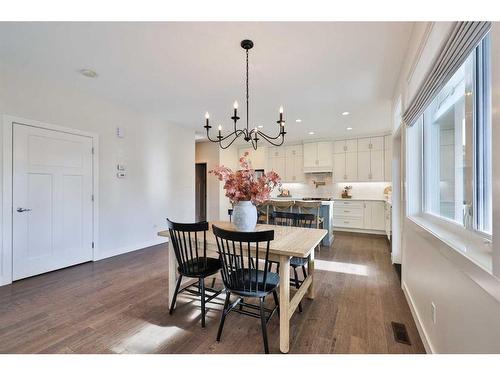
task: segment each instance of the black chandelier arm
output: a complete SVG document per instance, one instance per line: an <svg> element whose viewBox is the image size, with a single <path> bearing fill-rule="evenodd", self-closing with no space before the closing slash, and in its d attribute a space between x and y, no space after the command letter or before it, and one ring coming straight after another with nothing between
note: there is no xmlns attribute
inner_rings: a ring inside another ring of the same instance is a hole
<svg viewBox="0 0 500 375"><path fill-rule="evenodd" d="M234 135L236 139L237 138L242 134L246 134L244 130L237 130L227 135L227 136L215 139L210 138L209 131L209 129L207 129L207 137L209 141L214 142L220 142L225 140L229 138Z"/></svg>
<svg viewBox="0 0 500 375"><path fill-rule="evenodd" d="M235 136L228 145L224 146L223 146L222 142L223 140L218 141L219 145L220 148L222 149L226 149L230 147L235 141L235 140L239 138L238 134L237 136L236 134ZM228 136L224 139L226 139L230 136Z"/></svg>
<svg viewBox="0 0 500 375"><path fill-rule="evenodd" d="M284 133L279 133L281 134L276 137L270 137L263 133L259 132L259 133L266 141L274 146L281 146L284 142ZM281 141L280 143L276 143L272 141L275 140L279 138L281 135Z"/></svg>

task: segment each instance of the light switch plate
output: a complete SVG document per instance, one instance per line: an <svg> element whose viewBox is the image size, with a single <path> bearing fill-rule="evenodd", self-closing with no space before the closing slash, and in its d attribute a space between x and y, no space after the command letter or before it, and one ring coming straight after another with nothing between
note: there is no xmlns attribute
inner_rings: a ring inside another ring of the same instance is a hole
<svg viewBox="0 0 500 375"><path fill-rule="evenodd" d="M124 164L117 164L117 170L120 171L125 171L126 169Z"/></svg>

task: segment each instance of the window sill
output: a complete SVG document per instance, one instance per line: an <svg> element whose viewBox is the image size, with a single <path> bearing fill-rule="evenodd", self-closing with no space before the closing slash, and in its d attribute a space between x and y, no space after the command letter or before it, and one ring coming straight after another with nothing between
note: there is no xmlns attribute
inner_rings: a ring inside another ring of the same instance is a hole
<svg viewBox="0 0 500 375"><path fill-rule="evenodd" d="M490 241L476 233L460 228L455 229L453 224L444 222L429 215L423 215L408 217L415 223L429 232L450 247L478 266L482 268L488 273L492 274L492 247Z"/></svg>
<svg viewBox="0 0 500 375"><path fill-rule="evenodd" d="M496 300L500 302L500 281L492 272L492 244L475 232L465 233L469 231L463 230L455 230L452 225L445 223L441 223L427 215L420 215L405 218L411 223L415 225L417 230L427 239L434 244L437 251L438 251L471 279L484 289L487 293L493 296Z"/></svg>

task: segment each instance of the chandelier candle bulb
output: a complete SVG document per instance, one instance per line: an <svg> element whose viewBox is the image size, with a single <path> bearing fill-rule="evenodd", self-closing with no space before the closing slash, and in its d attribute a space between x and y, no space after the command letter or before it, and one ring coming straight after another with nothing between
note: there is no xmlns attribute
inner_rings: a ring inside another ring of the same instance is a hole
<svg viewBox="0 0 500 375"><path fill-rule="evenodd" d="M206 126L208 129L209 125L209 114L207 111L205 115L206 121Z"/></svg>

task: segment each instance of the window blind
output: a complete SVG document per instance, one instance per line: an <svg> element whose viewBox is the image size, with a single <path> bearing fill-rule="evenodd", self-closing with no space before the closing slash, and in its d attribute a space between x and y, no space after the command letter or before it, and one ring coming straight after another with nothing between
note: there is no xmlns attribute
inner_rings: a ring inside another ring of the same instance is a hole
<svg viewBox="0 0 500 375"><path fill-rule="evenodd" d="M444 85L458 69L491 28L491 22L466 21L468 22L457 22L452 30L449 38L438 57L434 65L424 80L420 88L403 115L403 122L408 126L412 126L424 111Z"/></svg>

